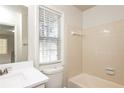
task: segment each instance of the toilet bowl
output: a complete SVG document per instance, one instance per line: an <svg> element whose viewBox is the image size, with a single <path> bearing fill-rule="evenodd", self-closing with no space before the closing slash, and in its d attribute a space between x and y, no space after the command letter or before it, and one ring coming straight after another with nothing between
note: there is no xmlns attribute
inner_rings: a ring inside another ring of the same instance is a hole
<svg viewBox="0 0 124 93"><path fill-rule="evenodd" d="M61 88L62 87L63 77L63 71L64 67L62 66L58 66L60 67L52 67L43 69L43 73L47 75L49 77L49 81L46 83L46 87L49 88Z"/></svg>

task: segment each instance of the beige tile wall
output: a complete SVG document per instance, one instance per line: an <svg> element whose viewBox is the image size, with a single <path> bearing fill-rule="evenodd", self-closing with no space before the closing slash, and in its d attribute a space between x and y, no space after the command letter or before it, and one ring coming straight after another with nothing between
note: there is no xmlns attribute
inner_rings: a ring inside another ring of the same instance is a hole
<svg viewBox="0 0 124 93"><path fill-rule="evenodd" d="M105 79L109 80L122 84L124 84L124 20L117 20L119 21L115 21L104 24L102 24L95 26L84 29L83 32L84 36L83 37L83 72L89 73ZM111 76L106 74L105 70L106 66L109 66L115 69L115 75Z"/></svg>

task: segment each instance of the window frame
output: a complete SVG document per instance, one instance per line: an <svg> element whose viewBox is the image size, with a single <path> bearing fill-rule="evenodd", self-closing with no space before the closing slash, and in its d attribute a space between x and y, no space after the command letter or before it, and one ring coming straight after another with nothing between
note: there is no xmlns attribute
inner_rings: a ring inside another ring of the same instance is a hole
<svg viewBox="0 0 124 93"><path fill-rule="evenodd" d="M52 62L46 63L48 62L44 63L40 62L40 52L38 52L39 57L38 55L39 59L38 57L39 63L39 65L47 65L60 63L64 63L64 13L61 12L55 9L50 8L42 5L41 5L38 7L38 14L40 10L39 9L42 8L47 10L51 12L60 16L60 41L61 45L60 43L61 47L60 51L61 51L60 55L61 59L59 60L57 60ZM40 24L38 24L38 35L39 33L38 37L40 36L40 30L39 32ZM39 46L38 50L40 50L40 42L39 38L38 38L39 42L38 40L39 45L38 48ZM38 23L40 20L39 18ZM40 17L39 15L38 18ZM57 50L57 52L58 52L58 51Z"/></svg>

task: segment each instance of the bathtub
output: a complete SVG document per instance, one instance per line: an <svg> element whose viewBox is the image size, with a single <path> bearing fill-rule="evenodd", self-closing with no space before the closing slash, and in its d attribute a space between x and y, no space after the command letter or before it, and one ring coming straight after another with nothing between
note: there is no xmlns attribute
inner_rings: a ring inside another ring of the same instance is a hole
<svg viewBox="0 0 124 93"><path fill-rule="evenodd" d="M68 83L68 87L71 88L123 88L124 86L113 82L108 80L103 79L95 76L84 73L81 74L76 76L69 79Z"/></svg>

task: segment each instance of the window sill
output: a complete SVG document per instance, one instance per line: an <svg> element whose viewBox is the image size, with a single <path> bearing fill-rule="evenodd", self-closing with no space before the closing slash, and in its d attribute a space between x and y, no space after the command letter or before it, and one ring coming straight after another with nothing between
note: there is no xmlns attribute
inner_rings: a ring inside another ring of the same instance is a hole
<svg viewBox="0 0 124 93"><path fill-rule="evenodd" d="M39 63L39 65L48 65L57 64L62 62L62 60L58 60L50 63Z"/></svg>

